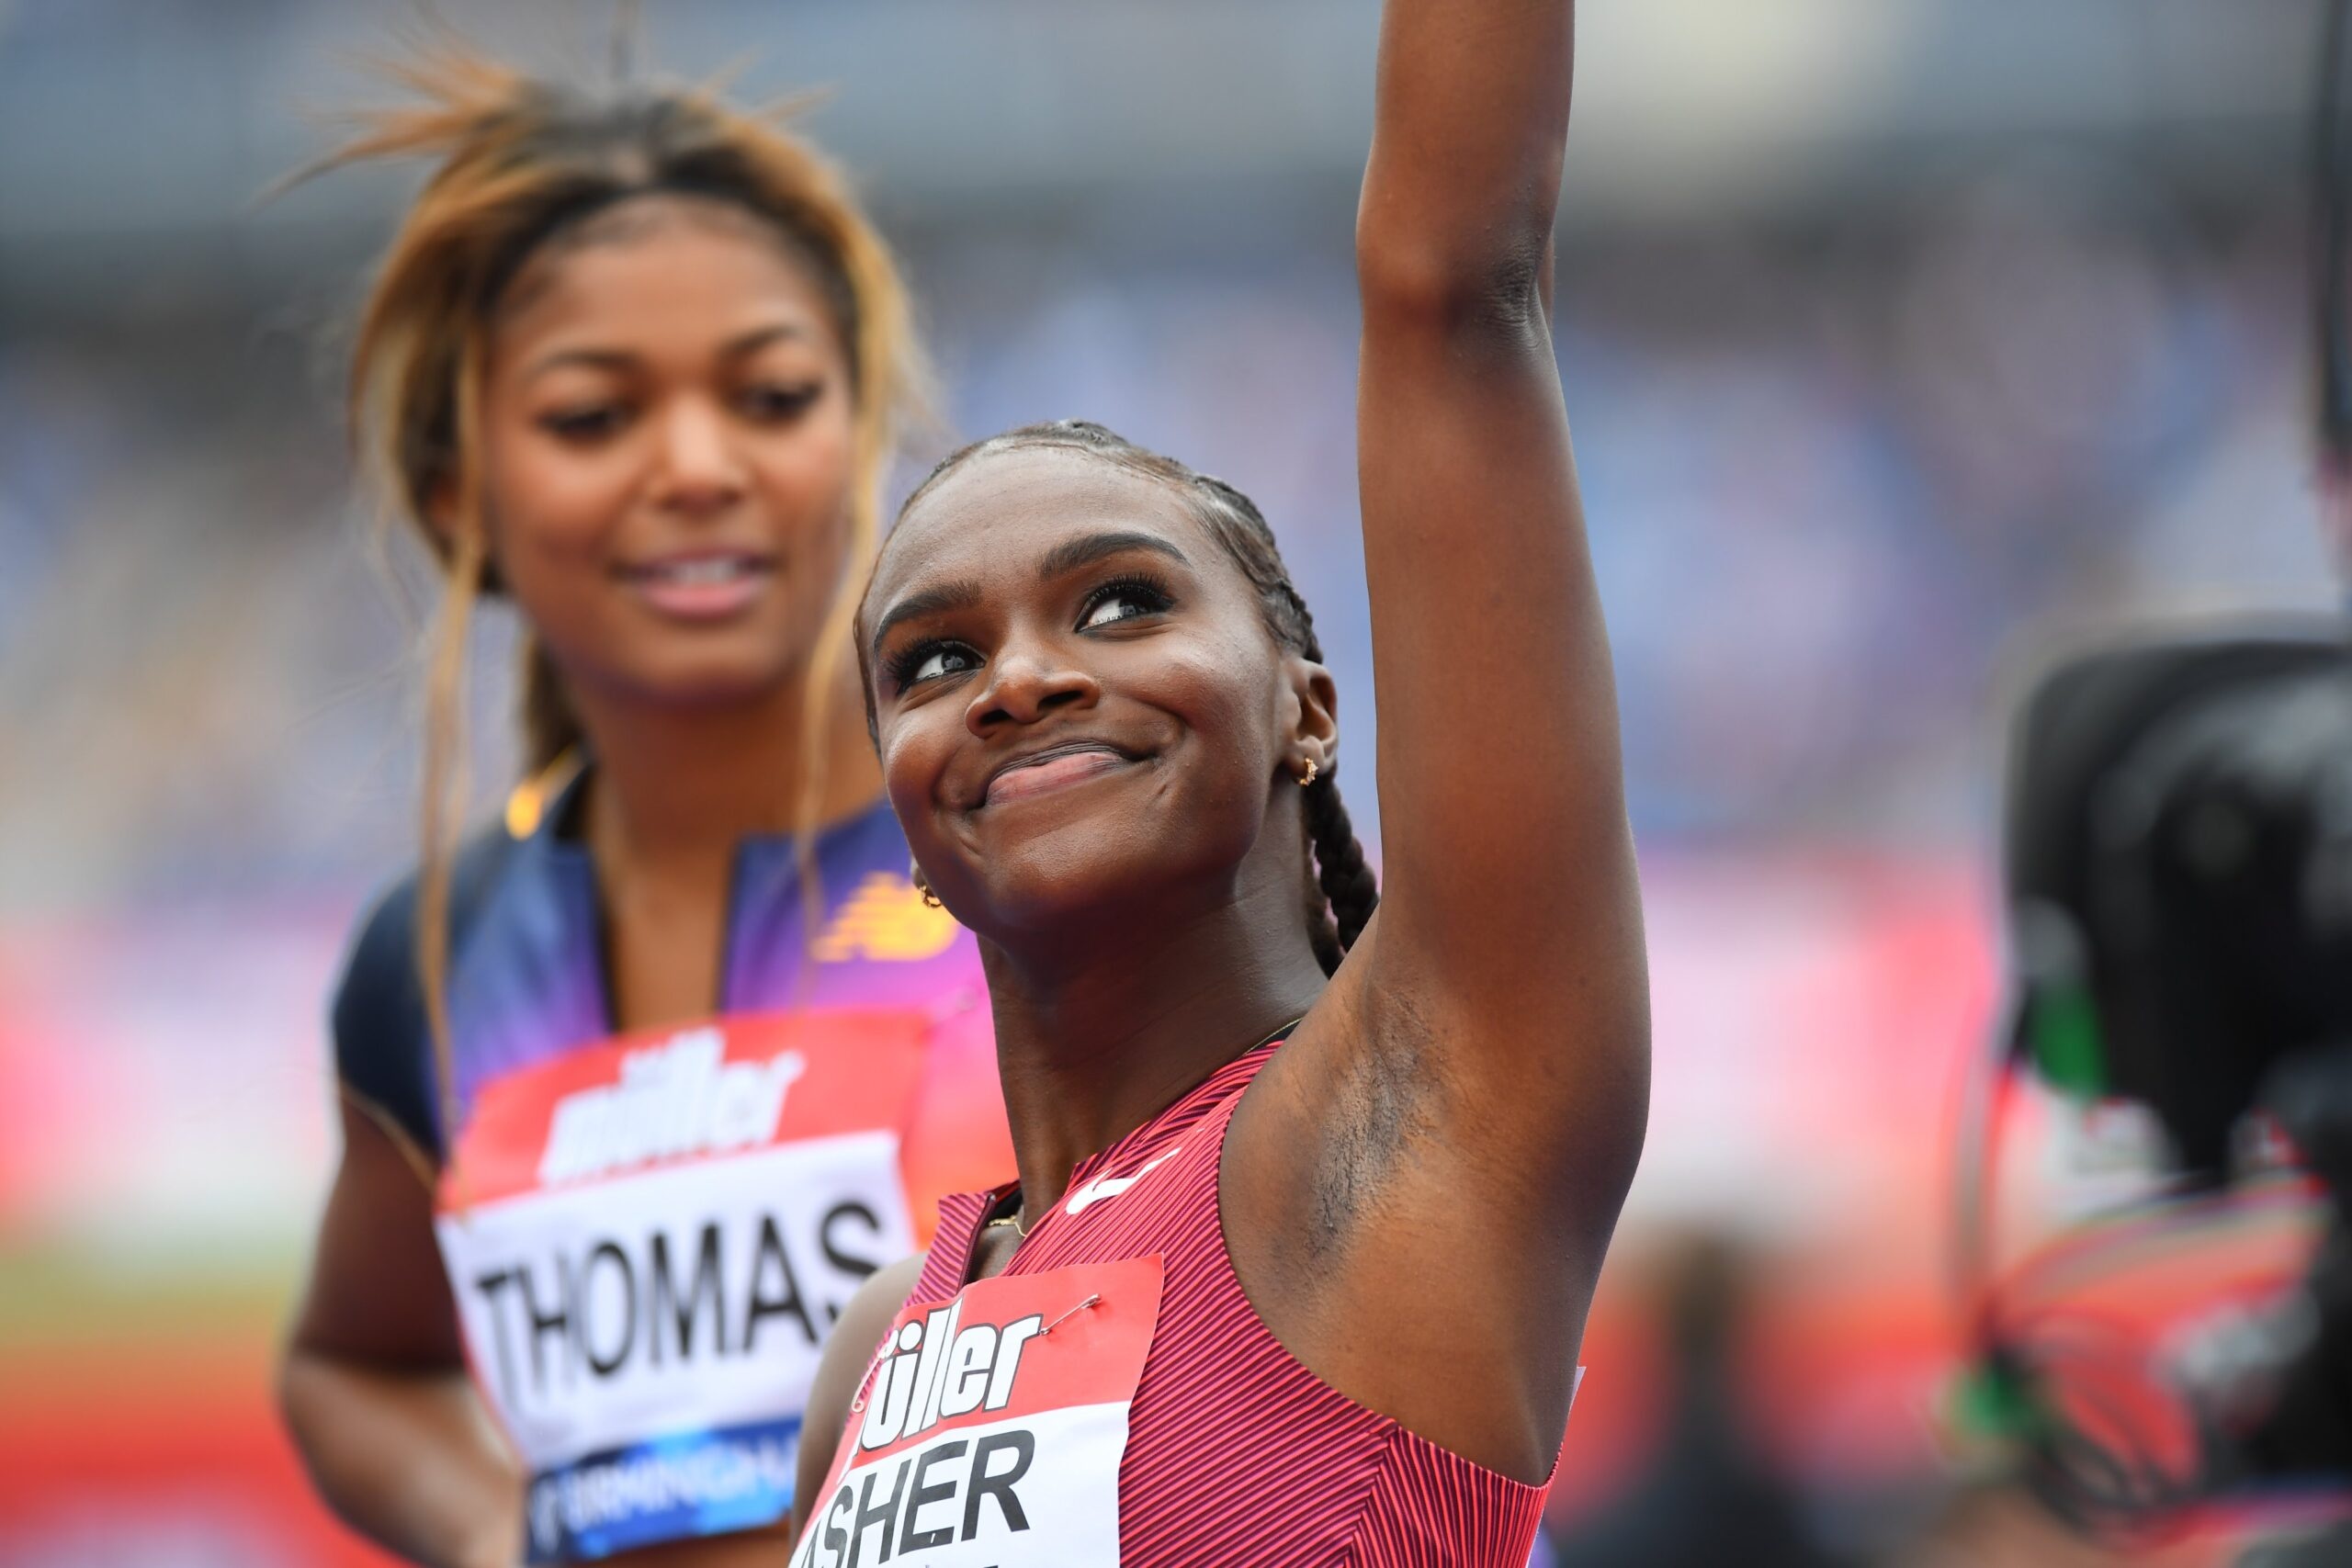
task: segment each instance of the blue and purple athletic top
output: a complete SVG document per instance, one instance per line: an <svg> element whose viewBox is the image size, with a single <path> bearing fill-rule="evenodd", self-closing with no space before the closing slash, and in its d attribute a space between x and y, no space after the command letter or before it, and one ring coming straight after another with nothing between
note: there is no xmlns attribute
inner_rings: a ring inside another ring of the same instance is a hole
<svg viewBox="0 0 2352 1568"><path fill-rule="evenodd" d="M999 1183L1012 1172L984 984L973 938L910 886L905 840L885 804L824 830L816 847L820 918L812 931L792 840L755 837L737 851L718 1006L707 1021L624 1035L614 1025L594 863L570 826L581 794L574 780L526 833L489 830L467 844L454 866L447 993L458 1126L447 1128L415 960L413 878L386 895L365 922L334 1006L337 1064L344 1089L414 1143L439 1170L438 1232L475 1379L527 1465L529 1560L550 1563L773 1523L789 1515L800 1420L826 1330L868 1273L929 1242L941 1194Z"/></svg>

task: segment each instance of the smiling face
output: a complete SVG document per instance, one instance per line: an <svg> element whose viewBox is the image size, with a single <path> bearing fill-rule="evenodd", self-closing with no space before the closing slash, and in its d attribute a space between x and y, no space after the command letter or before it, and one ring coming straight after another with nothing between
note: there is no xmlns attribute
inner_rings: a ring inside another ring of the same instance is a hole
<svg viewBox="0 0 2352 1568"><path fill-rule="evenodd" d="M1321 757L1329 733L1329 679L1318 667L1276 645L1255 593L1231 558L1170 486L1088 454L1035 446L969 459L917 499L885 547L859 623L887 789L928 880L961 920L999 942L1114 907L1205 908L1260 880L1290 891L1287 918L1295 924L1302 846L1293 776L1303 744Z"/></svg>
<svg viewBox="0 0 2352 1568"><path fill-rule="evenodd" d="M543 246L508 288L491 340L481 420L490 552L503 583L574 690L666 703L726 703L770 694L804 665L843 569L854 475L853 390L841 328L809 265L764 220L726 202L662 194L628 199Z"/></svg>

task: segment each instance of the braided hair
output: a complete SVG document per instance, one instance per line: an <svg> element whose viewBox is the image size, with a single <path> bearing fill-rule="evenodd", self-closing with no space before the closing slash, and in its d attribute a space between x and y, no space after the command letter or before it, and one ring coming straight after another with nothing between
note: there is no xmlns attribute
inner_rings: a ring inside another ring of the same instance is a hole
<svg viewBox="0 0 2352 1568"><path fill-rule="evenodd" d="M1308 608L1290 579L1272 532L1255 502L1231 484L1137 445L1094 423L1069 420L1023 426L965 447L944 458L905 502L901 517L950 473L975 457L1048 446L1080 452L1171 487L1255 589L1263 622L1278 645L1319 664L1324 659ZM1338 790L1334 768L1323 771L1304 788L1305 909L1310 940L1326 975L1333 973L1367 924L1378 903L1377 885Z"/></svg>

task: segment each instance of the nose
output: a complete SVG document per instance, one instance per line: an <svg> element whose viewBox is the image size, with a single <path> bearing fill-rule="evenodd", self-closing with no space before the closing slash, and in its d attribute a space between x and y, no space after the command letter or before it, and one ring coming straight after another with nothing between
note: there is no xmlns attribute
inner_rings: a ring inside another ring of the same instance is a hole
<svg viewBox="0 0 2352 1568"><path fill-rule="evenodd" d="M965 717L968 731L984 739L1003 726L1033 724L1060 710L1091 708L1100 699L1100 686L1091 675L1056 656L1048 646L1027 649L1001 649L989 668L991 679L967 707Z"/></svg>
<svg viewBox="0 0 2352 1568"><path fill-rule="evenodd" d="M747 479L724 412L701 398L683 397L675 400L661 412L652 498L662 508L693 516L719 513L741 498Z"/></svg>

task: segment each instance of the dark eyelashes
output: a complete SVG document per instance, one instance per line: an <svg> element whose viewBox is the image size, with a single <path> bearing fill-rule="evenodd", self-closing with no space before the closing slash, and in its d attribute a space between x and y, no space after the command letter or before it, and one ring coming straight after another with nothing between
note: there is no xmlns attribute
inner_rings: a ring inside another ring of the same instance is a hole
<svg viewBox="0 0 2352 1568"><path fill-rule="evenodd" d="M755 388L744 395L742 401L755 415L774 417L796 415L812 406L822 393L822 385L816 383L787 385L765 385Z"/></svg>
<svg viewBox="0 0 2352 1568"><path fill-rule="evenodd" d="M893 689L902 691L912 682L915 673L933 654L942 652L971 652L962 645L947 640L934 638L919 641L891 655L884 661L883 669Z"/></svg>
<svg viewBox="0 0 2352 1568"><path fill-rule="evenodd" d="M616 405L605 404L559 412L543 416L538 422L544 429L562 439L573 441L589 440L609 434L619 426L624 414Z"/></svg>
<svg viewBox="0 0 2352 1568"><path fill-rule="evenodd" d="M1136 573L1107 581L1091 590L1082 601L1079 617L1081 623L1104 603L1112 599L1125 597L1136 601L1144 614L1158 613L1170 608L1174 598L1164 581L1148 574Z"/></svg>
<svg viewBox="0 0 2352 1568"><path fill-rule="evenodd" d="M626 399L556 410L538 418L539 425L560 439L574 442L592 442L616 433L637 414L639 409ZM823 382L758 383L733 396L733 404L741 414L755 421L772 422L794 420L815 405L824 394Z"/></svg>
<svg viewBox="0 0 2352 1568"><path fill-rule="evenodd" d="M1136 613L1119 616L1102 625L1109 626L1166 611L1173 606L1174 598L1166 582L1148 574L1132 573L1105 581L1091 587L1080 601L1075 619L1077 631L1089 629L1087 620L1106 603L1122 599L1134 602ZM946 638L925 638L885 657L879 667L894 691L901 692L918 682L917 673L934 654L960 654L977 667L980 656L967 644ZM967 671L958 669L923 679L934 680Z"/></svg>

